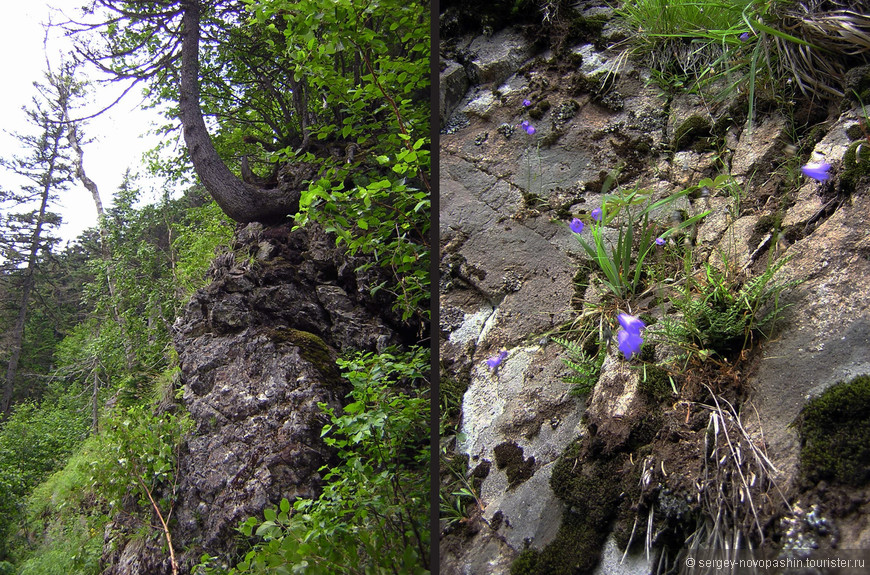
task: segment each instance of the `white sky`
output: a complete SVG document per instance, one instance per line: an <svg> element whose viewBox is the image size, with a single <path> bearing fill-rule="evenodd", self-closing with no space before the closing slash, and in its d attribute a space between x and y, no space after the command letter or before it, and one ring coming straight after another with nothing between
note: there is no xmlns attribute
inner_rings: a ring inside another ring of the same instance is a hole
<svg viewBox="0 0 870 575"><path fill-rule="evenodd" d="M32 82L44 80L45 56L43 48L44 30L40 23L47 21L50 14L48 6L63 9L69 16L78 17L83 0L30 0L4 2L0 28L0 75L4 84L0 96L0 155L7 157L13 154L25 155L16 139L9 132L32 133L21 108L30 105L36 92ZM156 145L158 138L152 135L145 136L154 121L161 121L155 110L140 110L141 92L138 85L116 106L104 115L89 121L83 127L85 137L93 141L83 145L85 172L98 186L104 207L110 206L112 196L121 183L125 171L130 168L132 174L145 171L141 161L143 153ZM96 209L91 195L77 180L69 191L61 194L62 205L57 208L64 221L59 233L64 242L75 239L83 230L96 224ZM92 94L96 102L90 105L83 104L80 113L90 115L120 96L121 86L103 87L93 83ZM49 57L56 71L60 54L69 52L69 41L55 31L48 44ZM155 201L161 192L150 191L158 182L143 178L139 183L145 201ZM16 178L0 168L0 186L14 189ZM60 21L60 16L54 14L53 21Z"/></svg>

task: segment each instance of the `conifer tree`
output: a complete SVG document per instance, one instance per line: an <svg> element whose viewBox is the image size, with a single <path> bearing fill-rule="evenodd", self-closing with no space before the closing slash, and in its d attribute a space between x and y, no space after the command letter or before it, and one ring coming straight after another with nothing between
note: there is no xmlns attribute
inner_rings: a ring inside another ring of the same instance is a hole
<svg viewBox="0 0 870 575"><path fill-rule="evenodd" d="M24 110L30 123L34 129L33 134L16 134L23 155L0 161L0 165L20 177L23 183L16 189L0 190L0 205L2 209L2 237L0 244L4 280L13 283L10 293L17 295L14 302L14 319L8 337L6 374L0 406L4 420L9 413L21 355L28 309L33 297L39 263L45 260L58 240L51 232L61 224L60 216L50 210L60 193L68 188L72 178L72 171L65 147L63 126L56 100L52 100L45 88L39 86L40 95L34 99L32 107Z"/></svg>

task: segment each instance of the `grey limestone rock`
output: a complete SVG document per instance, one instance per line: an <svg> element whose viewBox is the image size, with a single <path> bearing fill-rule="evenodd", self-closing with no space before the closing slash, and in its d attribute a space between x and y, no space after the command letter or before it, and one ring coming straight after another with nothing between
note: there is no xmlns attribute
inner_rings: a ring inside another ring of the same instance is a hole
<svg viewBox="0 0 870 575"><path fill-rule="evenodd" d="M214 282L195 293L175 327L174 343L179 355L184 404L195 424L180 453L178 495L172 514L173 541L182 574L187 575L203 553L226 557L236 548L239 523L252 516L262 517L263 509L286 499L317 497L321 488L321 468L331 463L334 453L319 436L327 418L319 404L339 410L350 387L340 376L335 360L340 350L374 350L408 341L407 332L417 333L419 326L402 325L392 314L389 303L369 296L368 283L379 278L355 273L360 261L352 261L335 246L335 241L313 225L293 232L288 225L269 228L247 226L237 236L236 252L258 253L264 240L274 247L269 259L248 265L238 263L242 258L219 258ZM140 524L129 523L121 513L107 533L104 559L106 575L167 575L171 572L162 536L136 536Z"/></svg>

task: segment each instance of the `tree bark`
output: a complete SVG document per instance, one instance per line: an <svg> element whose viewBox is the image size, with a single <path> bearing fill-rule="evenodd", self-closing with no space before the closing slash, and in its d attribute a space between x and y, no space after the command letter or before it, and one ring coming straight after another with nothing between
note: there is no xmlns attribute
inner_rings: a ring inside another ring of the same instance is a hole
<svg viewBox="0 0 870 575"><path fill-rule="evenodd" d="M232 173L216 152L206 127L199 102L200 93L199 76L200 7L199 0L187 0L183 3L181 63L179 108L184 138L195 170L204 186L224 212L232 219L241 223L279 221L299 210L300 190L263 189L246 183Z"/></svg>

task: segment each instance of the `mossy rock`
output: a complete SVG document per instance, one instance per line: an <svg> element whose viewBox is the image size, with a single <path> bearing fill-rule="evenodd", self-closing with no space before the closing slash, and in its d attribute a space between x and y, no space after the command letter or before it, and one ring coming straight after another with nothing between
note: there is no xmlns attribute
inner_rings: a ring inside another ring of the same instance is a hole
<svg viewBox="0 0 870 575"><path fill-rule="evenodd" d="M306 331L289 328L275 328L269 332L269 337L276 343L287 343L299 348L301 357L315 366L324 378L324 383L335 386L341 385L342 380L331 351L327 345L319 336Z"/></svg>
<svg viewBox="0 0 870 575"><path fill-rule="evenodd" d="M801 439L801 450L800 457L802 478L810 482L825 480L860 487L870 483L870 375L862 375L848 382L841 382L829 388L820 396L810 401L803 409L796 423Z"/></svg>
<svg viewBox="0 0 870 575"><path fill-rule="evenodd" d="M638 389L651 403L661 403L673 397L673 391L669 375L667 371L657 366L646 366L639 381Z"/></svg>
<svg viewBox="0 0 870 575"><path fill-rule="evenodd" d="M866 138L865 133L860 124L853 124L846 129L846 134L850 141L854 141L864 139Z"/></svg>
<svg viewBox="0 0 870 575"><path fill-rule="evenodd" d="M852 143L845 153L843 159L841 178L841 182L845 189L850 192L854 191L858 183L870 173L870 142L863 140Z"/></svg>
<svg viewBox="0 0 870 575"><path fill-rule="evenodd" d="M511 575L573 575L593 572L600 559L600 550L604 545L608 532L605 525L593 526L580 514L567 510L555 539L542 551L531 549L524 550L511 567Z"/></svg>
<svg viewBox="0 0 870 575"><path fill-rule="evenodd" d="M566 40L568 44L577 44L583 42L589 42L597 40L600 36L604 26L608 20L608 17L604 15L586 16L582 15L579 11L573 11L568 22L568 30Z"/></svg>
<svg viewBox="0 0 870 575"><path fill-rule="evenodd" d="M523 483L534 475L535 469L535 458L532 456L528 458L524 458L524 450L514 442L505 442L498 445L494 448L494 454L497 468L505 470L508 480L508 488L511 489Z"/></svg>
<svg viewBox="0 0 870 575"><path fill-rule="evenodd" d="M587 461L590 437L583 437L571 443L554 466L550 481L554 493L565 502L566 507L559 530L554 540L541 551L530 549L525 550L512 565L511 575L568 575L591 572L598 563L601 551L609 530L609 525L616 514L624 489L621 481L613 479L619 477L624 454Z"/></svg>
<svg viewBox="0 0 870 575"><path fill-rule="evenodd" d="M845 93L848 99L864 105L870 104L870 65L864 65L858 67L852 68L846 72L844 80Z"/></svg>
<svg viewBox="0 0 870 575"><path fill-rule="evenodd" d="M671 143L671 147L673 151L678 151L690 148L693 144L702 139L710 138L712 127L710 120L698 115L693 115L688 118L679 125L674 131Z"/></svg>

